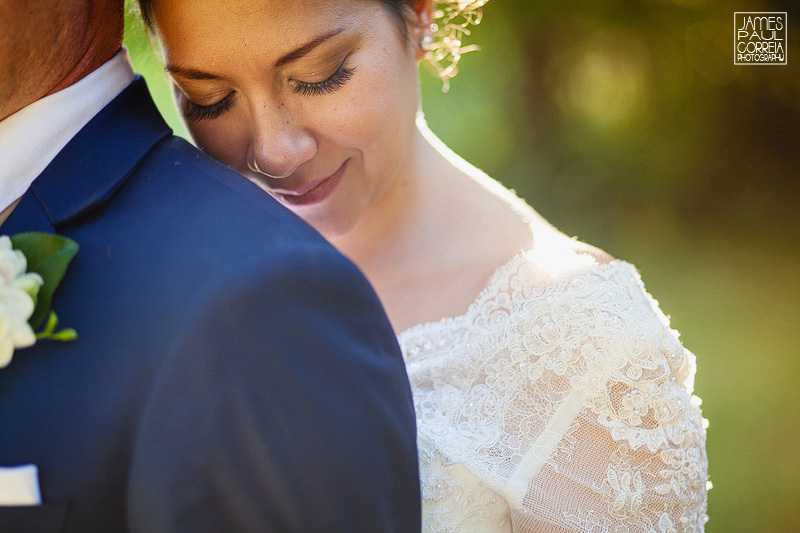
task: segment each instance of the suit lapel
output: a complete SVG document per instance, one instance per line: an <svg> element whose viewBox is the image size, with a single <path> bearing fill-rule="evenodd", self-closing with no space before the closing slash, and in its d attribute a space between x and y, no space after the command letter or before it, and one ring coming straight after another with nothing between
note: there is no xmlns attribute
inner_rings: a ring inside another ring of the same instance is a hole
<svg viewBox="0 0 800 533"><path fill-rule="evenodd" d="M104 204L124 182L152 147L171 133L152 100L143 79L138 75L136 80L94 117L64 148L33 183L2 227L2 234L11 234L24 231L37 231L52 232L60 226Z"/></svg>
<svg viewBox="0 0 800 533"><path fill-rule="evenodd" d="M30 188L22 197L20 201L0 228L0 234L7 235L12 235L18 233L32 231L48 233L54 233L54 229L49 217L33 191Z"/></svg>

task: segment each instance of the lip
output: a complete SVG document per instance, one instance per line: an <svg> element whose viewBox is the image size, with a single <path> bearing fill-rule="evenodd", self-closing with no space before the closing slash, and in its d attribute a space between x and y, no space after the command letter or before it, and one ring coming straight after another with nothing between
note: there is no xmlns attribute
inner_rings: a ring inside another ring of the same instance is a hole
<svg viewBox="0 0 800 533"><path fill-rule="evenodd" d="M272 188L271 192L277 196L283 201L288 204L297 206L302 205L312 205L321 202L330 196L340 181L344 173L346 167L349 161L349 158L331 175L303 186L295 190L287 189Z"/></svg>

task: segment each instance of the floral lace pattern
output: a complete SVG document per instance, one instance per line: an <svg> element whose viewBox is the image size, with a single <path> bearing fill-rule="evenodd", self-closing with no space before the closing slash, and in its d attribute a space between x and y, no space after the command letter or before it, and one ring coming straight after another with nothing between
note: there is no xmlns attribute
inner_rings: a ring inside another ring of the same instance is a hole
<svg viewBox="0 0 800 533"><path fill-rule="evenodd" d="M702 531L705 523L707 467L704 424L697 399L692 397L695 357L683 347L655 301L647 294L634 267L620 260L600 265L592 257L568 251L544 253L530 250L514 257L494 274L486 288L463 315L413 327L399 335L412 386L417 413L425 531L514 531L677 532Z"/></svg>
<svg viewBox="0 0 800 533"><path fill-rule="evenodd" d="M455 464L447 464L442 455L436 452L422 451L421 456L420 474L421 478L422 497L426 504L425 533L450 533L471 532L502 533L511 531L511 525L508 518L509 510L507 504L503 498L477 481L463 465Z"/></svg>

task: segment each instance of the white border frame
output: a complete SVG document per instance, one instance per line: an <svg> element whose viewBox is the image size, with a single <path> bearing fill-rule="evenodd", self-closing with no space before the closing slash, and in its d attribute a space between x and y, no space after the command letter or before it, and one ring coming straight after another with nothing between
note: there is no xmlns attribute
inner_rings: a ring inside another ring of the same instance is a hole
<svg viewBox="0 0 800 533"><path fill-rule="evenodd" d="M788 12L734 12L734 65L759 65L763 66L776 65L788 65ZM780 14L784 14L784 24L785 28L784 47L785 50L784 55L784 62L780 63L772 62L762 62L740 63L736 61L737 57L737 46L738 42L736 30L736 14L756 14L761 15Z"/></svg>

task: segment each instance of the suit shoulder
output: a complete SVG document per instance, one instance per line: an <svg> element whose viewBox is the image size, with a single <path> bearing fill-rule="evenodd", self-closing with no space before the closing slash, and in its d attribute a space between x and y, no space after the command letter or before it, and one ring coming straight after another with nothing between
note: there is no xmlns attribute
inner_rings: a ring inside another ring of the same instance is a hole
<svg viewBox="0 0 800 533"><path fill-rule="evenodd" d="M155 145L117 194L114 208L120 217L129 216L138 233L155 237L174 246L196 247L198 241L205 241L204 248L215 247L226 249L245 247L253 254L272 249L276 246L295 248L309 244L316 246L326 242L320 235L297 216L264 191L239 174L210 158L181 138L170 137Z"/></svg>
<svg viewBox="0 0 800 533"><path fill-rule="evenodd" d="M213 195L214 202L223 205L235 200L237 209L243 210L272 208L278 204L266 193L239 174L228 167L214 160L180 137L171 136L157 144L140 165L134 177L144 178L170 190L185 196ZM180 197L172 199L179 201Z"/></svg>

